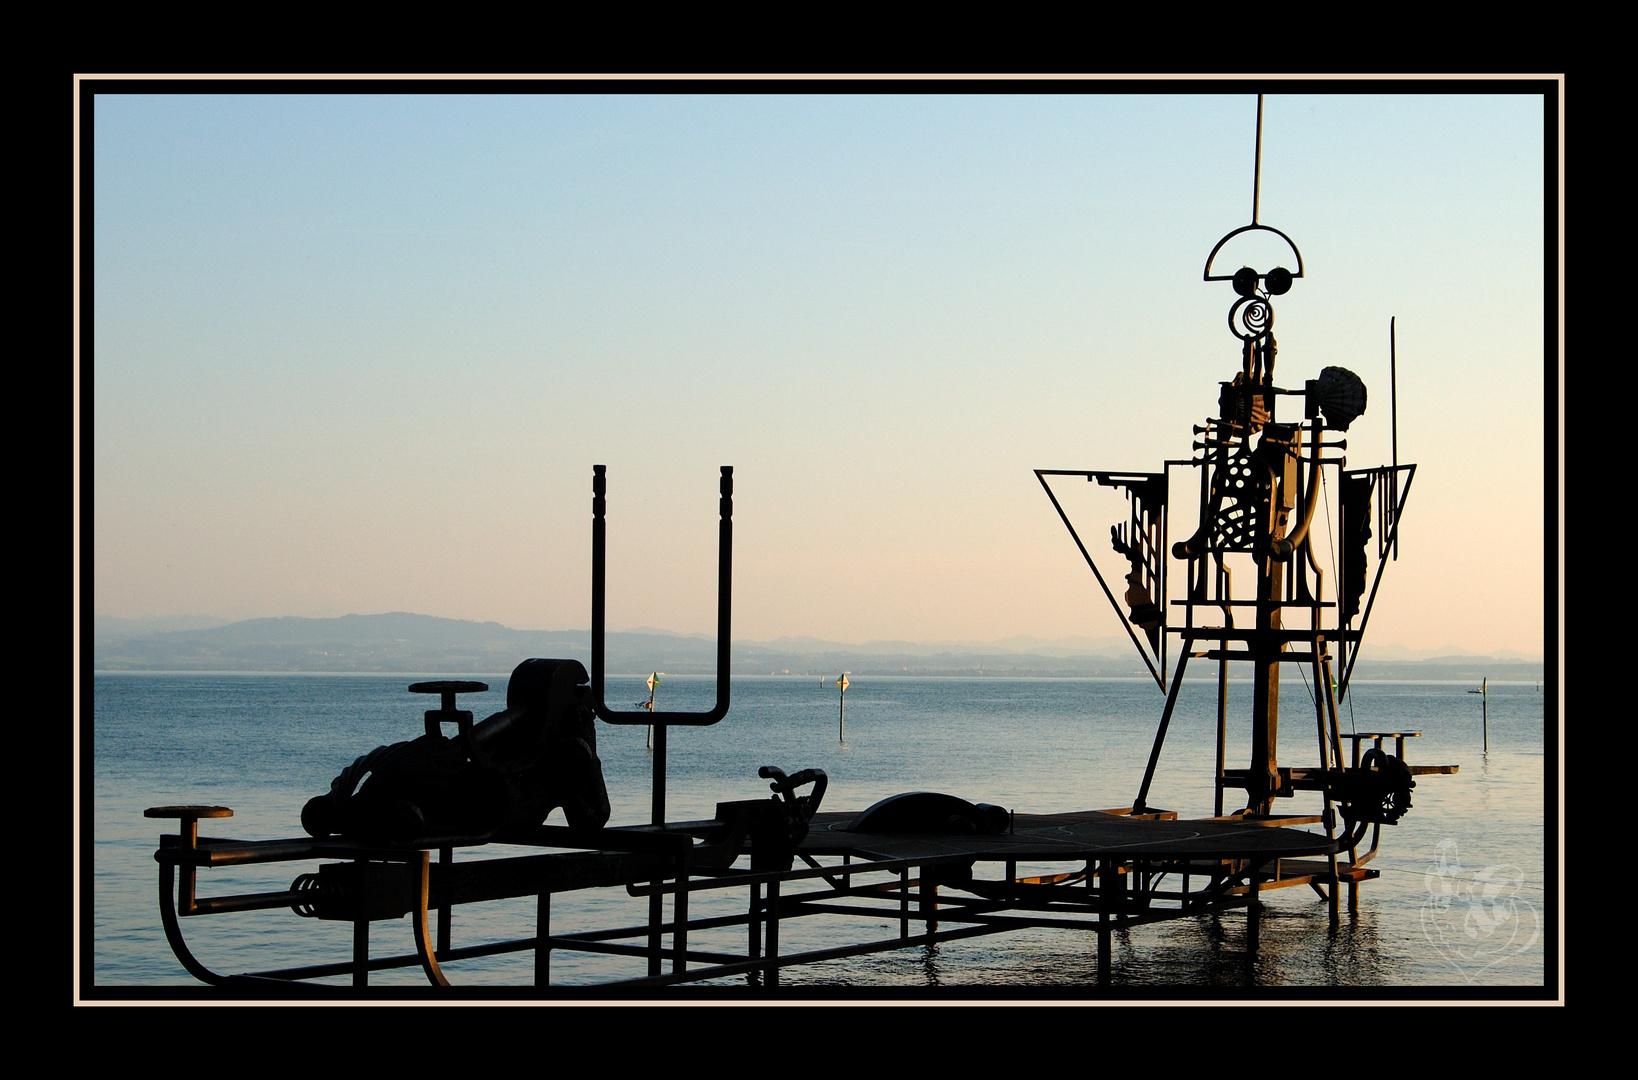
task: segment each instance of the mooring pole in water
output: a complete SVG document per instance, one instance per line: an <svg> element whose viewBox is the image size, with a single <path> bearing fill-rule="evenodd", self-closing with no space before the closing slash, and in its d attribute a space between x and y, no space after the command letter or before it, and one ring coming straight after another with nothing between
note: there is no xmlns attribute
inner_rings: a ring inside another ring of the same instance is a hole
<svg viewBox="0 0 1638 1080"><path fill-rule="evenodd" d="M1481 696L1481 707L1483 742L1483 752L1488 755L1488 727L1487 704L1487 676L1481 679L1481 688L1477 690L1468 690L1469 694L1477 694Z"/></svg>
<svg viewBox="0 0 1638 1080"><path fill-rule="evenodd" d="M657 687L662 673L656 671L651 673L647 683L649 690L649 697L645 703L640 703L640 707L645 708L651 715L655 708L655 699ZM654 729L652 723L646 727L646 748L652 752L653 746L653 737Z"/></svg>
<svg viewBox="0 0 1638 1080"><path fill-rule="evenodd" d="M847 677L849 672L844 671L836 681L839 691L839 712L838 727L839 743L845 744L845 692L850 684Z"/></svg>

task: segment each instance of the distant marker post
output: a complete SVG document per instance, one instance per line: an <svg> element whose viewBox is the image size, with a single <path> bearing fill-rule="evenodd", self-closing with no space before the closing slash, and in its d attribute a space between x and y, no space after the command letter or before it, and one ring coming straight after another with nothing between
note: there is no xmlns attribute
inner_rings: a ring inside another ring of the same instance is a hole
<svg viewBox="0 0 1638 1080"><path fill-rule="evenodd" d="M847 676L849 672L844 671L836 681L839 691L839 714L838 725L839 743L845 746L845 692L850 684Z"/></svg>
<svg viewBox="0 0 1638 1080"><path fill-rule="evenodd" d="M1488 755L1488 713L1487 704L1488 700L1487 687L1487 676L1481 679L1481 687L1476 690L1468 690L1469 694L1477 694L1481 696L1481 706L1483 741L1484 754Z"/></svg>
<svg viewBox="0 0 1638 1080"><path fill-rule="evenodd" d="M647 709L651 714L654 709L656 689L659 684L662 673L656 671L651 673L646 684L649 690L649 696L646 702L640 703L640 707ZM647 749L652 750L653 742L653 725L647 725Z"/></svg>

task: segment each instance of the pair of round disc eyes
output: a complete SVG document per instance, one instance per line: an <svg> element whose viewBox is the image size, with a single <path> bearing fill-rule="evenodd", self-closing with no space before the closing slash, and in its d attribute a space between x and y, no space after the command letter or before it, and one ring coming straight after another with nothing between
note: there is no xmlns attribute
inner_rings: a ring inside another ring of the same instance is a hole
<svg viewBox="0 0 1638 1080"><path fill-rule="evenodd" d="M1264 282L1267 293L1272 296L1281 295L1289 291L1293 280L1292 272L1282 267L1276 267L1264 275L1259 275L1257 271L1249 267L1243 267L1233 275L1233 288L1238 295L1249 298L1254 295L1259 279Z"/></svg>

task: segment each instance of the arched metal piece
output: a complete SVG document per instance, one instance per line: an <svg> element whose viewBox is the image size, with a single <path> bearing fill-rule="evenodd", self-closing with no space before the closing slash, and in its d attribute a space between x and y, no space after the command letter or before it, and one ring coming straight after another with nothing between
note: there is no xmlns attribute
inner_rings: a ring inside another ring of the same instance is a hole
<svg viewBox="0 0 1638 1080"><path fill-rule="evenodd" d="M1300 251L1292 240L1280 230L1269 226L1253 223L1235 229L1220 239L1211 251L1206 262L1203 277L1203 281L1228 281L1233 279L1233 273L1213 275L1212 265L1217 255L1227 242L1236 236L1249 231L1261 231L1275 234L1286 243L1295 256L1297 264L1296 269L1291 272L1293 279L1303 278L1303 263ZM1265 272L1259 275L1259 280L1267 276Z"/></svg>
<svg viewBox="0 0 1638 1080"><path fill-rule="evenodd" d="M159 895L162 924L166 938L174 953L187 972L201 981L211 985L221 985L227 981L227 977L212 971L193 956L180 930L175 903L175 892L176 882L175 869L172 863L161 860L159 874Z"/></svg>
<svg viewBox="0 0 1638 1080"><path fill-rule="evenodd" d="M652 710L612 710L605 702L606 466L596 464L594 468L591 675L592 693L597 715L608 723L652 725L661 728L672 725L703 726L715 724L725 716L729 708L730 680L729 672L731 615L733 466L721 466L719 521L717 664L717 694L714 708L706 712L685 712Z"/></svg>

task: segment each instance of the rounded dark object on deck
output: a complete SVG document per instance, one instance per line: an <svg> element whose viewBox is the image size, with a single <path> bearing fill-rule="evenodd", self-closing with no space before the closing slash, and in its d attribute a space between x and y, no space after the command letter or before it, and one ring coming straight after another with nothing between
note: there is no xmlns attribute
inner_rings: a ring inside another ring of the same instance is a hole
<svg viewBox="0 0 1638 1080"><path fill-rule="evenodd" d="M1255 292L1259 276L1258 272L1254 269L1249 267L1243 267L1234 274L1232 281L1234 290L1241 297L1251 297Z"/></svg>
<svg viewBox="0 0 1638 1080"><path fill-rule="evenodd" d="M881 800L860 814L850 827L850 831L868 833L903 833L923 835L943 835L1002 834L1008 829L1009 815L1004 808L990 804L975 804L948 794L929 792L911 792L897 795Z"/></svg>
<svg viewBox="0 0 1638 1080"><path fill-rule="evenodd" d="M1276 266L1264 276L1265 288L1270 295L1282 295L1290 290L1293 280L1292 272L1283 267Z"/></svg>

